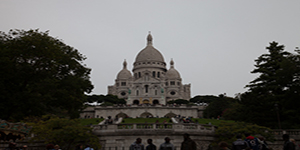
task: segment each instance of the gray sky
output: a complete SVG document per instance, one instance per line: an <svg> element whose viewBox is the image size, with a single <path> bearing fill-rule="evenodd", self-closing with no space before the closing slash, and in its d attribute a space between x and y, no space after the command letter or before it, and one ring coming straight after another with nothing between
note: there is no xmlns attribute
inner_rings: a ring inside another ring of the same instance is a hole
<svg viewBox="0 0 300 150"><path fill-rule="evenodd" d="M162 53L169 69L169 63L172 57L176 68L180 73L184 84L191 83L191 96L202 95L218 95L225 92L229 96L233 96L237 93L245 92L244 86L258 76L250 73L254 68L254 60L262 54L267 53L265 47L269 45L269 42L276 41L285 46L287 51L293 52L296 46L300 46L300 0L284 0L247 1L235 0L158 0L44 0L0 0L0 30L6 32L10 29L22 29L26 30L38 28L42 31L50 30L50 35L62 39L67 44L77 49L88 58L84 63L92 69L91 80L94 86L93 94L107 94L107 85L113 85L117 74L122 68L122 64L125 58L128 64L128 69L131 70L136 56L146 45L146 36L150 30L153 37L153 45Z"/></svg>

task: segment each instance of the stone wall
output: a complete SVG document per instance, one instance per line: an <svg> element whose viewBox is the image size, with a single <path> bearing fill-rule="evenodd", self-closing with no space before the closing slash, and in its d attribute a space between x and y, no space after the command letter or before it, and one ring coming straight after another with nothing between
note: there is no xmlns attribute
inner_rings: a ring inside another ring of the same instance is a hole
<svg viewBox="0 0 300 150"><path fill-rule="evenodd" d="M163 117L167 115L179 115L187 117L195 117L193 118L203 117L203 112L205 108L205 106L197 106L175 105L139 105L141 106L135 105L130 106L124 105L120 105L116 106L99 106L89 107L83 110L83 111L80 115L81 118L101 118L101 117L105 118L109 116L113 117L113 118L117 115L123 114L133 118L140 117L145 117L146 115L150 115L154 117Z"/></svg>
<svg viewBox="0 0 300 150"><path fill-rule="evenodd" d="M93 131L99 138L100 142L105 150L109 149L114 150L116 149L121 150L128 150L130 145L135 141L138 137L142 139L142 143L147 146L147 139L152 138L153 142L157 147L164 142L164 137L169 137L176 148L180 149L181 142L183 141L183 133L189 133L192 139L196 141L199 150L206 150L211 142L215 140L214 134L215 126L208 125L188 124L120 124L118 125L99 125L95 126Z"/></svg>
<svg viewBox="0 0 300 150"><path fill-rule="evenodd" d="M197 150L208 150L210 144L218 139L216 138L214 133L217 127L211 125L189 124L148 124L145 123L141 124L123 124L101 125L93 125L93 133L99 137L99 141L102 146L102 150L128 150L130 145L139 137L142 138L142 144L147 145L146 141L150 138L153 139L153 142L157 147L164 142L164 137L169 137L177 150L180 150L180 146L183 139L183 133L189 133L191 138L197 143ZM272 130L275 137L275 141L268 141L269 147L275 150L282 150L283 143L282 138L282 134L286 133L290 135L290 137L296 140L299 145L300 141L300 130L297 129L293 130ZM24 145L28 145L28 150L44 150L46 145L43 142L39 141L32 143L26 141L20 141L16 140L17 147L20 147ZM0 150L4 149L8 146L8 142L0 141ZM219 150L216 146L211 150Z"/></svg>
<svg viewBox="0 0 300 150"><path fill-rule="evenodd" d="M183 141L183 133L189 133L191 138L197 143L197 150L208 150L210 144L218 139L214 134L216 127L211 125L189 124L122 124L114 125L99 125L93 126L94 130L92 131L99 137L100 143L103 145L102 150L129 150L129 147L139 136L142 140L142 142L146 147L147 143L147 139L152 138L153 142L157 147L164 142L164 137L169 137L176 148L178 150L180 149L181 142ZM275 150L282 150L283 143L282 138L282 134L286 133L290 135L291 138L293 138L300 143L300 130L284 130L286 131L278 130L274 130L273 133L275 136L275 141L268 141L269 147ZM219 150L218 147L210 147L214 150Z"/></svg>

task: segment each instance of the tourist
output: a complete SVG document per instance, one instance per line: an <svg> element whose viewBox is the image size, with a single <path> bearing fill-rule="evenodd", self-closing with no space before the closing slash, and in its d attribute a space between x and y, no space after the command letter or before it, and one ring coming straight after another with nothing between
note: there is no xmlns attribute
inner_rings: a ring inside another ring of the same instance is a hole
<svg viewBox="0 0 300 150"><path fill-rule="evenodd" d="M156 146L152 143L152 139L148 139L147 141L148 145L146 148L146 150L156 150Z"/></svg>
<svg viewBox="0 0 300 150"><path fill-rule="evenodd" d="M89 146L91 145L86 145L86 148L83 150L95 150Z"/></svg>
<svg viewBox="0 0 300 150"><path fill-rule="evenodd" d="M10 142L7 148L4 149L7 150L13 150L18 149L16 147L16 143L12 142Z"/></svg>
<svg viewBox="0 0 300 150"><path fill-rule="evenodd" d="M260 150L260 144L257 138L252 136L248 133L245 134L246 138L245 141L246 141L250 149L255 150Z"/></svg>
<svg viewBox="0 0 300 150"><path fill-rule="evenodd" d="M247 148L248 147L249 147L246 141L242 140L242 136L239 134L237 135L236 136L237 140L232 143L232 150L243 150Z"/></svg>
<svg viewBox="0 0 300 150"><path fill-rule="evenodd" d="M290 141L289 136L288 134L283 134L282 138L283 138L284 141L283 150L295 150L295 146L293 142Z"/></svg>
<svg viewBox="0 0 300 150"><path fill-rule="evenodd" d="M230 150L228 147L228 145L225 141L221 141L218 145L219 145L220 150Z"/></svg>
<svg viewBox="0 0 300 150"><path fill-rule="evenodd" d="M75 150L83 150L83 146L81 144L77 144L79 145L76 145Z"/></svg>
<svg viewBox="0 0 300 150"><path fill-rule="evenodd" d="M264 137L262 136L258 136L258 140L260 143L261 150L269 150L269 148L267 142L266 142Z"/></svg>
<svg viewBox="0 0 300 150"><path fill-rule="evenodd" d="M165 120L163 122L165 130L167 127L167 121Z"/></svg>
<svg viewBox="0 0 300 150"><path fill-rule="evenodd" d="M300 145L296 143L295 139L290 139L291 142L294 143L295 147L295 150L300 150Z"/></svg>
<svg viewBox="0 0 300 150"><path fill-rule="evenodd" d="M27 150L28 146L27 145L23 145L20 149L21 150Z"/></svg>
<svg viewBox="0 0 300 150"><path fill-rule="evenodd" d="M52 144L47 144L46 147L47 150L54 150L54 145Z"/></svg>
<svg viewBox="0 0 300 150"><path fill-rule="evenodd" d="M61 150L59 145L55 145L54 148L56 150Z"/></svg>
<svg viewBox="0 0 300 150"><path fill-rule="evenodd" d="M167 137L165 138L165 142L160 145L159 150L175 150L174 145L170 143L170 139L171 138Z"/></svg>
<svg viewBox="0 0 300 150"><path fill-rule="evenodd" d="M144 150L144 145L140 142L142 142L142 139L141 138L137 138L135 142L131 144L130 148L128 149L131 150Z"/></svg>
<svg viewBox="0 0 300 150"><path fill-rule="evenodd" d="M196 143L188 136L191 136L187 133L186 133L183 135L184 139L184 140L181 144L181 150L196 150L197 148L196 147Z"/></svg>

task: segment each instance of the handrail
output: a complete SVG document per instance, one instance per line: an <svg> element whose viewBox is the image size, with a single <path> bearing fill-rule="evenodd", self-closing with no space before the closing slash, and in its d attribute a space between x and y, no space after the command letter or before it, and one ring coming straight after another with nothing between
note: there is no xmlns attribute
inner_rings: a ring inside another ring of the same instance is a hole
<svg viewBox="0 0 300 150"><path fill-rule="evenodd" d="M197 131L210 132L214 132L216 128L216 126L210 125L201 124L189 123L181 123L177 124L167 123L130 123L126 124L112 124L98 125L94 125L92 126L94 130L111 130L115 131L132 130L175 130L189 130L193 131L193 130Z"/></svg>

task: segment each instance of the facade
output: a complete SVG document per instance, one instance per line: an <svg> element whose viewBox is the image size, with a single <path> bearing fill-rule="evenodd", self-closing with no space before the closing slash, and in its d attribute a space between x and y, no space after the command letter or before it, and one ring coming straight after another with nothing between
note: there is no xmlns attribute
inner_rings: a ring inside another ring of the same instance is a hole
<svg viewBox="0 0 300 150"><path fill-rule="evenodd" d="M190 84L182 84L182 79L179 72L175 69L173 60L171 60L169 69L166 68L166 64L162 55L158 50L153 47L153 39L150 33L147 37L147 44L145 48L139 52L137 56L133 65L132 74L127 68L127 63L125 60L123 64L123 69L118 73L114 85L108 87L108 94L116 95L120 98L126 99L127 104L160 104L165 105L169 101L180 99L190 100Z"/></svg>

